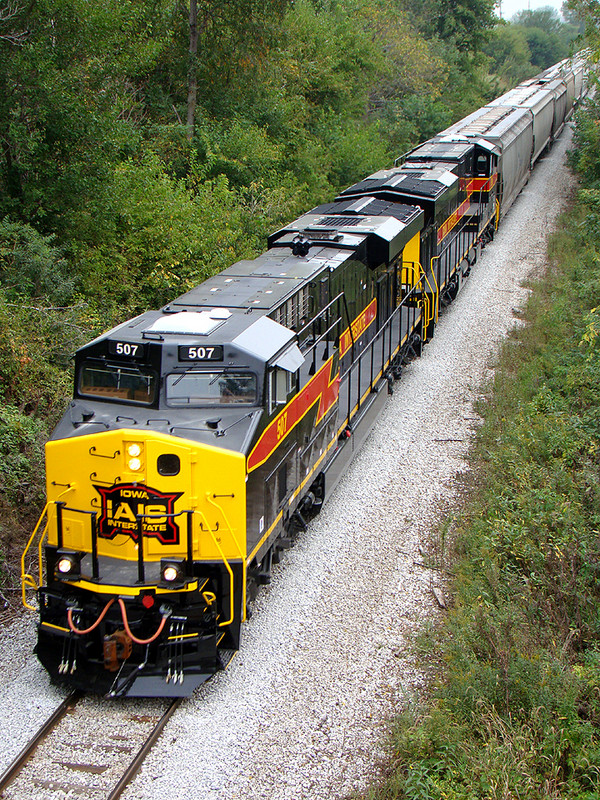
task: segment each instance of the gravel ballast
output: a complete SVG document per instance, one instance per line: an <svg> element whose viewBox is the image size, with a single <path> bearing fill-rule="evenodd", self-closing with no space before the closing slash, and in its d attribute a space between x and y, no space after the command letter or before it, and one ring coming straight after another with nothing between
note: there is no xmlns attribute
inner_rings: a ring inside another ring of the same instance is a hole
<svg viewBox="0 0 600 800"><path fill-rule="evenodd" d="M427 621L442 612L431 589L442 588L440 572L424 568L431 527L453 508L459 485L457 475L467 469L465 458L478 422L473 406L488 378L499 343L518 322L515 314L529 295L522 282L545 267L547 235L568 199L574 182L563 162L570 135L566 132L543 161L503 222L494 242L488 245L455 303L442 314L435 336L420 358L407 367L373 432L319 516L275 569L272 584L259 594L252 619L244 626L241 650L227 671L218 675L182 704L131 787L123 794L124 800L176 800L189 795L211 800L297 800L341 798L364 787L381 764L387 719L413 699L427 677L415 665L409 646ZM4 769L65 693L53 688L32 654L35 621L29 616L10 625L0 638L1 710L0 770Z"/></svg>

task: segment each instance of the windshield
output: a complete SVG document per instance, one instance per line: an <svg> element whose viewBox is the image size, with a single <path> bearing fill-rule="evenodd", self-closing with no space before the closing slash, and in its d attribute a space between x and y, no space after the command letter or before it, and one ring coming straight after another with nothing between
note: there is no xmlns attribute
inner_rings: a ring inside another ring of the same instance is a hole
<svg viewBox="0 0 600 800"><path fill-rule="evenodd" d="M155 372L146 369L134 367L133 368L88 363L83 363L79 376L79 394L104 400L114 400L145 405L151 405L155 402L158 381Z"/></svg>
<svg viewBox="0 0 600 800"><path fill-rule="evenodd" d="M257 380L255 374L243 372L201 372L192 370L179 374L171 374L167 376L166 391L167 405L173 407L192 406L196 407L226 404L234 404L251 405L256 403L257 395Z"/></svg>

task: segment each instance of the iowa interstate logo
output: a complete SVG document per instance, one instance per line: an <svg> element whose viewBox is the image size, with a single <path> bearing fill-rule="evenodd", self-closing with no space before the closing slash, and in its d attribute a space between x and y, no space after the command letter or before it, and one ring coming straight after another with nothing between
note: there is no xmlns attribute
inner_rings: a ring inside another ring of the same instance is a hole
<svg viewBox="0 0 600 800"><path fill-rule="evenodd" d="M128 536L137 542L139 525L138 520L141 516L143 536L156 538L163 544L180 544L179 527L173 517L167 516L174 513L174 503L183 493L164 493L141 484L118 484L108 488L94 485L101 497L101 513L98 525L98 535L103 538L112 539L119 534Z"/></svg>

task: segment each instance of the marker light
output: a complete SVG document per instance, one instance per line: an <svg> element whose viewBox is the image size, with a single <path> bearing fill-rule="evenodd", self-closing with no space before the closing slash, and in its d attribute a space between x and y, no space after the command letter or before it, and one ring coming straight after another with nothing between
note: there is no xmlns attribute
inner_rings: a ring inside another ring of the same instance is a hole
<svg viewBox="0 0 600 800"><path fill-rule="evenodd" d="M135 472L140 470L142 465L141 459L137 458L131 458L128 462L128 466L131 471Z"/></svg>
<svg viewBox="0 0 600 800"><path fill-rule="evenodd" d="M141 455L142 449L141 445L137 443L132 443L128 445L127 450L128 455L135 458Z"/></svg>

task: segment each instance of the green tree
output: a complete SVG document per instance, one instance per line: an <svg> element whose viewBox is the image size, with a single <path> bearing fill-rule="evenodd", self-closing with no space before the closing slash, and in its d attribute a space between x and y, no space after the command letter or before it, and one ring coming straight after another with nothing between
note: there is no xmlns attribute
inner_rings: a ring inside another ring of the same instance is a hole
<svg viewBox="0 0 600 800"><path fill-rule="evenodd" d="M521 11L513 17L512 24L524 32L531 54L532 64L539 69L546 69L561 60L569 56L571 43L577 36L579 31L578 27L571 24L563 23L558 12L550 6L531 11L527 10Z"/></svg>
<svg viewBox="0 0 600 800"><path fill-rule="evenodd" d="M421 0L407 0L407 7L417 20L422 31L430 36L434 35L445 41L451 42L459 51L474 53L480 50L487 38L489 32L494 26L497 20L494 11L496 0Z"/></svg>
<svg viewBox="0 0 600 800"><path fill-rule="evenodd" d="M0 135L3 145L0 163L0 211L40 225L47 231L61 229L65 214L87 201L110 172L110 164L137 145L135 123L140 107L137 84L152 68L163 43L170 36L164 27L157 35L161 11L159 2L122 3L117 0L100 0L94 3L78 0L39 0L23 9L20 24L28 31L24 42L0 39Z"/></svg>
<svg viewBox="0 0 600 800"><path fill-rule="evenodd" d="M526 28L537 28L544 31L549 34L556 33L560 30L562 23L558 11L551 6L549 6L531 10L523 10L515 14L512 19L513 24L519 25Z"/></svg>
<svg viewBox="0 0 600 800"><path fill-rule="evenodd" d="M568 0L566 6L584 26L586 44L592 50L592 61L597 62L600 58L600 6L597 0Z"/></svg>
<svg viewBox="0 0 600 800"><path fill-rule="evenodd" d="M489 56L491 71L500 78L499 91L511 87L530 77L535 73L535 68L531 65L532 57L524 30L519 26L501 21L495 28L485 49L485 53Z"/></svg>

